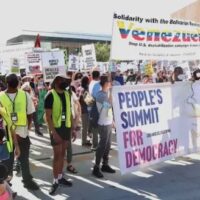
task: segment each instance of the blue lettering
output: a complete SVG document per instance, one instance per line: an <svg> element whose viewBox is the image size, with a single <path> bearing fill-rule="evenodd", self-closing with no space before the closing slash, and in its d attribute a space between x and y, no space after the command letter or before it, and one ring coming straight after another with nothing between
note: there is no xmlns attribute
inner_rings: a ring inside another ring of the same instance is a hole
<svg viewBox="0 0 200 200"><path fill-rule="evenodd" d="M154 91L156 90L149 90L149 94L151 105L155 105L155 102L153 100L156 92Z"/></svg>
<svg viewBox="0 0 200 200"><path fill-rule="evenodd" d="M136 93L134 92L131 93L132 102L134 107L138 107L138 98Z"/></svg>
<svg viewBox="0 0 200 200"><path fill-rule="evenodd" d="M149 101L148 103L148 99L147 96L146 91L144 91L144 95L146 104L147 106L151 105Z"/></svg>
<svg viewBox="0 0 200 200"><path fill-rule="evenodd" d="M120 108L120 109L124 109L123 108L122 104L125 102L125 97L124 93L118 93L119 100Z"/></svg>
<svg viewBox="0 0 200 200"><path fill-rule="evenodd" d="M126 112L122 112L121 115L121 120L123 121L122 126L123 130L124 129L128 128L128 122L126 118L127 118L127 113Z"/></svg>
<svg viewBox="0 0 200 200"><path fill-rule="evenodd" d="M158 98L158 103L161 104L163 103L162 91L159 89L157 91L157 95L159 99Z"/></svg>
<svg viewBox="0 0 200 200"><path fill-rule="evenodd" d="M138 113L136 110L135 115L136 124L138 127L139 123L141 123L142 126L144 124L143 119L143 114L141 109Z"/></svg>
<svg viewBox="0 0 200 200"><path fill-rule="evenodd" d="M126 98L126 103L128 108L131 108L133 106L129 103L131 103L130 93L128 91L126 94L125 92Z"/></svg>
<svg viewBox="0 0 200 200"><path fill-rule="evenodd" d="M139 101L140 106L142 106L142 102L144 99L144 95L142 91L138 91L138 95Z"/></svg>

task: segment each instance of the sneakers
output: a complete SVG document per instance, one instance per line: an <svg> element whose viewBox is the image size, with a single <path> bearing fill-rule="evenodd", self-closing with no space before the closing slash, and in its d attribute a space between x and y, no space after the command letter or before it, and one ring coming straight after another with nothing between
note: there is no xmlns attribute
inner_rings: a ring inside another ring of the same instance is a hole
<svg viewBox="0 0 200 200"><path fill-rule="evenodd" d="M37 134L35 135L42 137L43 137L43 133L38 130L34 132Z"/></svg>
<svg viewBox="0 0 200 200"><path fill-rule="evenodd" d="M56 182L53 183L50 189L49 193L50 195L54 195L59 186L60 185L64 185L70 187L72 186L72 182L69 181L64 178L60 178L62 179L58 180L58 183Z"/></svg>
<svg viewBox="0 0 200 200"><path fill-rule="evenodd" d="M30 181L24 181L24 187L31 190L39 190L39 186L32 180L28 180Z"/></svg>
<svg viewBox="0 0 200 200"><path fill-rule="evenodd" d="M103 178L104 177L100 170L98 166L94 166L92 174L96 177L99 178Z"/></svg>
<svg viewBox="0 0 200 200"><path fill-rule="evenodd" d="M102 172L113 173L117 172L108 165L102 165L102 169L101 167Z"/></svg>
<svg viewBox="0 0 200 200"><path fill-rule="evenodd" d="M49 192L50 195L54 195L59 185L58 183L54 183L54 185L53 183Z"/></svg>
<svg viewBox="0 0 200 200"><path fill-rule="evenodd" d="M62 179L58 180L59 184L64 185L70 187L72 186L72 182L69 181L64 178L60 178Z"/></svg>

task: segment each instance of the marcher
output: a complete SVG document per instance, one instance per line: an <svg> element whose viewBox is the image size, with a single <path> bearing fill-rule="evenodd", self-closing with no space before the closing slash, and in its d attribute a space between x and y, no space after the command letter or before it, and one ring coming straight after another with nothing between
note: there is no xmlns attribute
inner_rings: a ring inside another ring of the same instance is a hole
<svg viewBox="0 0 200 200"><path fill-rule="evenodd" d="M13 175L13 169L14 155L17 159L20 155L20 151L16 136L15 132L14 127L11 120L9 115L6 111L6 109L1 106L0 107L0 149L0 162L1 162L7 167L9 176L7 180L9 181L12 179ZM7 156L6 154L7 151Z"/></svg>
<svg viewBox="0 0 200 200"><path fill-rule="evenodd" d="M88 108L89 102L86 101L87 96L89 95L89 90L88 92L89 86L89 78L86 76L84 76L81 81L81 89L80 101L82 116L82 146L90 146L92 145L88 139L87 141L87 136L89 136L89 115ZM92 101L94 100L90 100ZM94 102L90 102L92 103ZM87 104L88 102L88 106Z"/></svg>
<svg viewBox="0 0 200 200"><path fill-rule="evenodd" d="M43 134L40 130L39 123L38 125L37 115L36 111L38 106L38 98L35 96L31 86L30 87L30 82L25 82L21 87L21 89L29 94L30 94L31 97L35 108L35 111L32 116L33 116L33 121L35 129L35 134L39 136L43 136Z"/></svg>
<svg viewBox="0 0 200 200"><path fill-rule="evenodd" d="M101 86L99 82L100 78L100 72L98 71L93 71L92 74L92 80L89 85L89 91L90 95L94 98L95 101L96 99L96 97L97 93L101 90ZM89 129L92 133L93 137L92 142L92 148L90 149L95 150L96 150L98 143L98 128L93 126L91 122L89 125L90 126ZM88 107L89 112L90 114L91 107Z"/></svg>
<svg viewBox="0 0 200 200"><path fill-rule="evenodd" d="M49 192L50 195L54 195L59 185L60 184L68 186L72 186L72 182L71 182L63 177L63 170L66 148L67 150L67 144L71 138L70 134L75 132L72 129L72 117L71 102L71 98L69 92L65 89L69 87L71 80L67 79L67 77L63 75L56 75L52 83L52 90L50 90L45 99L45 112L46 118L50 132L51 145L53 146L53 174L54 178L52 186ZM72 136L75 137L75 135Z"/></svg>
<svg viewBox="0 0 200 200"><path fill-rule="evenodd" d="M34 190L38 190L39 188L37 184L33 181L33 178L30 172L29 160L30 140L29 136L28 135L28 127L29 129L31 124L32 118L32 113L35 111L33 103L31 98L30 95L20 89L18 89L19 81L18 77L14 74L10 74L6 76L7 89L3 92L0 93L0 102L1 104L7 111L13 124L16 128L17 139L20 151L19 161L20 161L22 172L22 182L24 183L24 187L28 189Z"/></svg>
<svg viewBox="0 0 200 200"><path fill-rule="evenodd" d="M95 167L94 165L93 171L93 175L97 177L98 178L102 178L103 176L104 175L100 172L114 173L115 173L115 170L110 167L108 163L109 159L109 155L111 144L111 138L113 121L112 104L111 93L110 95L109 91L111 88L111 81L110 83L107 76L102 76L100 80L100 84L102 88L102 90L97 93L96 98L97 107L99 112L99 116L98 125L99 125L98 130L100 138L96 152ZM103 164L100 171L100 165L102 158L103 160Z"/></svg>

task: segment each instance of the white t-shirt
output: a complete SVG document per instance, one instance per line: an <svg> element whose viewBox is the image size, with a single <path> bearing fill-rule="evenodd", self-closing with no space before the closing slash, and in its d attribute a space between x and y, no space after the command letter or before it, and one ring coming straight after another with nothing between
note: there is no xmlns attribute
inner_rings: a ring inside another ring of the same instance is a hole
<svg viewBox="0 0 200 200"><path fill-rule="evenodd" d="M29 115L35 112L35 109L32 98L31 97L28 93L26 93L27 97L27 115ZM16 134L23 138L26 138L28 135L28 123L27 126L23 127L17 126L15 132L16 130ZM7 94L10 98L13 102L14 101L16 94L17 93L7 93Z"/></svg>
<svg viewBox="0 0 200 200"><path fill-rule="evenodd" d="M98 110L99 112L99 117L98 124L102 126L112 125L113 121L113 117L112 106L109 102L108 97L108 93L106 93L102 91L101 91L97 93L97 102L96 100Z"/></svg>

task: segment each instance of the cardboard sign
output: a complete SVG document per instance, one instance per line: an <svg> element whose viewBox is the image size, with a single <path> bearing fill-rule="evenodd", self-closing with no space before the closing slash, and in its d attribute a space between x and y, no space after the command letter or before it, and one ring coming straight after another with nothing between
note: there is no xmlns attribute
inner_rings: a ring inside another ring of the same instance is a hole
<svg viewBox="0 0 200 200"><path fill-rule="evenodd" d="M96 62L96 55L95 48L94 44L90 44L92 45L86 45L82 46L82 55L84 60L85 70L90 70L95 67L96 67L97 63Z"/></svg>
<svg viewBox="0 0 200 200"><path fill-rule="evenodd" d="M26 54L27 62L27 72L31 73L29 74L34 74L41 73L42 66L41 53L33 53L31 52Z"/></svg>

